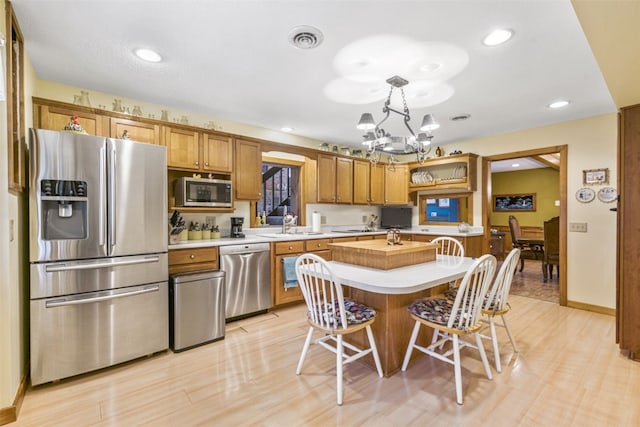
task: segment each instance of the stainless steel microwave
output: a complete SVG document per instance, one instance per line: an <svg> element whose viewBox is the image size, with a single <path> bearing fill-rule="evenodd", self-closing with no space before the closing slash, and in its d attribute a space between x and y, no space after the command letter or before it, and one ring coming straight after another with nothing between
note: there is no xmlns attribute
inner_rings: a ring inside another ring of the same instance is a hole
<svg viewBox="0 0 640 427"><path fill-rule="evenodd" d="M176 206L193 207L232 207L232 183L230 180L218 179L208 179L185 177L176 180L175 189L174 193Z"/></svg>

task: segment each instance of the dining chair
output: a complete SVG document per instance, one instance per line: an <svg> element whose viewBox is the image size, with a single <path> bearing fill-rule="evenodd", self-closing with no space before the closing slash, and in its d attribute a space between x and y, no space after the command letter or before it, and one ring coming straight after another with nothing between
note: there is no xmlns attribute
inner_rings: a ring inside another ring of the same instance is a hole
<svg viewBox="0 0 640 427"><path fill-rule="evenodd" d="M464 257L465 252L464 247L460 241L454 238L445 236L441 236L434 239L430 241L430 243L439 245L436 249L436 253L442 255L447 255Z"/></svg>
<svg viewBox="0 0 640 427"><path fill-rule="evenodd" d="M463 405L460 350L465 347L470 347L478 350L488 379L492 379L492 375L479 331L482 327L481 315L482 305L488 289L496 269L497 261L493 255L486 254L475 261L462 279L455 300L451 301L446 298L431 298L416 301L407 308L411 317L415 322L409 344L406 351L402 367L403 373L407 368L414 348L430 356L453 365L457 403ZM432 328L437 336L440 330L446 334L426 347L416 344L418 335L421 325ZM442 344L452 341L452 348L444 349ZM475 343L465 340L467 336L475 338Z"/></svg>
<svg viewBox="0 0 640 427"><path fill-rule="evenodd" d="M482 313L488 320L482 320L488 324L490 329L490 336L486 336L482 335L481 337L492 341L496 370L497 372L501 372L501 363L497 336L496 331L496 326L504 327L515 352L518 352L515 341L506 321L505 316L510 310L508 299L513 276L519 260L521 251L517 248L513 248L509 253L503 262L496 276L485 297L482 309ZM502 323L496 323L496 316L501 317Z"/></svg>
<svg viewBox="0 0 640 427"><path fill-rule="evenodd" d="M559 277L559 215L544 222L543 229L544 227L544 251L542 267L543 273L543 282L547 282L548 278L552 280L553 274L553 266L556 266L557 277Z"/></svg>
<svg viewBox="0 0 640 427"><path fill-rule="evenodd" d="M322 258L314 254L307 253L299 256L296 262L295 268L300 288L307 306L307 317L309 328L295 374L300 375L308 350L312 341L313 334L317 329L324 335L313 342L336 354L337 398L337 405L343 405L343 366L369 354L373 356L378 375L383 376L381 365L371 326L375 320L375 310L369 307L343 297L342 287L337 281L327 262ZM343 337L363 329L366 331L369 343L369 348L361 348L345 341Z"/></svg>
<svg viewBox="0 0 640 427"><path fill-rule="evenodd" d="M521 230L518 219L514 215L509 215L508 220L509 227L512 244L512 248L517 248L521 250L520 261L520 272L522 272L524 267L524 259L539 259L536 253L528 242L523 242Z"/></svg>

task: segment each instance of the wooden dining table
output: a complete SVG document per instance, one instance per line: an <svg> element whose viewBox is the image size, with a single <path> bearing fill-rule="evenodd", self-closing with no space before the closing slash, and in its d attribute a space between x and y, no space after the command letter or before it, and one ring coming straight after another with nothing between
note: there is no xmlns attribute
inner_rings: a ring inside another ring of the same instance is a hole
<svg viewBox="0 0 640 427"><path fill-rule="evenodd" d="M448 287L448 283L464 277L476 258L437 255L435 261L386 270L333 261L328 262L336 278L343 286L347 297L376 309L376 319L372 327L381 361L383 373L388 377L400 370L414 322L407 311L407 306L418 299L440 293ZM354 333L351 340L358 345L367 345L366 333ZM419 338L423 344L430 340L430 332ZM372 357L366 357L364 361L374 366ZM419 357L420 352L414 352L414 357Z"/></svg>

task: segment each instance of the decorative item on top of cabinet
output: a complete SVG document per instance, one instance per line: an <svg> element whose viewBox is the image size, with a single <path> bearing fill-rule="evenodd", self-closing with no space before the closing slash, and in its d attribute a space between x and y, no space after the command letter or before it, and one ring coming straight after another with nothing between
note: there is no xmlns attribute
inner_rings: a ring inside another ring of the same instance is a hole
<svg viewBox="0 0 640 427"><path fill-rule="evenodd" d="M64 108L51 105L46 105L38 104L36 98L34 98L34 126L38 128L58 131L63 129L69 122L70 116L76 116L79 124L89 135L103 136L107 136L108 122L108 118L98 114L87 112L81 110L92 110L89 108L82 107L74 108L71 105L70 108Z"/></svg>
<svg viewBox="0 0 640 427"><path fill-rule="evenodd" d="M234 170L235 178L234 182L235 190L235 195L237 200L260 200L262 197L262 153L260 143L243 139L236 138L235 143L235 165Z"/></svg>
<svg viewBox="0 0 640 427"><path fill-rule="evenodd" d="M420 162L413 162L408 164L409 170L409 192L449 189L455 189L465 191L475 191L477 188L476 180L477 170L477 154L466 153L431 159Z"/></svg>

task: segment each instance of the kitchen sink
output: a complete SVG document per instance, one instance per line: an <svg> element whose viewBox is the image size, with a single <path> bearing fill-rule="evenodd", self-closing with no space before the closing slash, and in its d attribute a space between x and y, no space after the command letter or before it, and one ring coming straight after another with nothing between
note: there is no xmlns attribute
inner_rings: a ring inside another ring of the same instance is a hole
<svg viewBox="0 0 640 427"><path fill-rule="evenodd" d="M258 234L255 236L270 238L290 238L298 236L313 235L321 235L324 233L316 232L300 232L298 233L270 233Z"/></svg>

